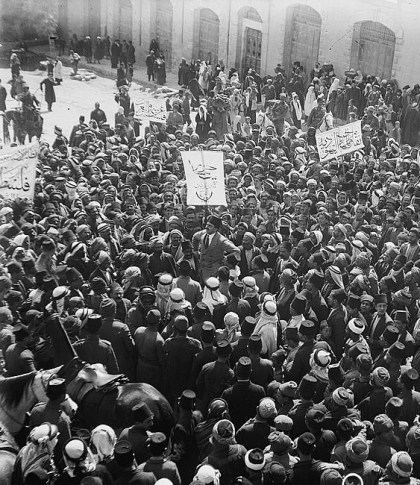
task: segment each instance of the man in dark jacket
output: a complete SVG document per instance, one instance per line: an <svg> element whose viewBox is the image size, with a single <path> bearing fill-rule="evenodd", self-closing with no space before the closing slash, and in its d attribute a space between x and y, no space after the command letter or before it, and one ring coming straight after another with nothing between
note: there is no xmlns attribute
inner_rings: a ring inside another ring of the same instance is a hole
<svg viewBox="0 0 420 485"><path fill-rule="evenodd" d="M99 127L100 127L105 123L107 122L107 118L105 112L101 109L100 108L100 103L96 101L95 105L95 109L90 113L90 119L96 121Z"/></svg>
<svg viewBox="0 0 420 485"><path fill-rule="evenodd" d="M252 335L255 328L256 320L250 316L246 316L241 326L241 334L238 340L232 344L232 353L230 359L230 364L232 369L241 357L248 357L248 349L247 349L250 336Z"/></svg>
<svg viewBox="0 0 420 485"><path fill-rule="evenodd" d="M308 373L311 369L309 364L310 354L311 356L316 341L314 340L316 332L315 325L311 320L305 320L300 324L299 331L299 339L303 343L296 353L294 360L287 379L299 383L304 375Z"/></svg>
<svg viewBox="0 0 420 485"><path fill-rule="evenodd" d="M262 343L260 335L253 335L249 338L248 345L248 354L251 360L252 364L252 370L250 378L252 382L263 387L266 390L269 383L273 381L274 377L274 372L271 360L261 358L260 354L262 350Z"/></svg>
<svg viewBox="0 0 420 485"><path fill-rule="evenodd" d="M249 450L254 446L263 449L269 444L268 436L276 429L270 425L271 420L275 417L277 411L276 410L275 403L273 399L265 397L261 400L256 409L255 417L250 419L237 431L236 436L237 441Z"/></svg>
<svg viewBox="0 0 420 485"><path fill-rule="evenodd" d="M216 335L216 331L215 327L213 323L205 320L201 328L201 337L202 349L194 357L191 371L190 382L190 389L196 390L196 382L199 375L203 367L207 364L216 361L217 357L215 349L213 344Z"/></svg>
<svg viewBox="0 0 420 485"><path fill-rule="evenodd" d="M250 381L252 366L251 360L247 357L241 357L237 363L235 369L237 381L234 385L223 392L222 397L228 404L231 417L233 423L238 430L245 422L254 416L256 408L263 397L265 397L265 392L263 387L255 384Z"/></svg>
<svg viewBox="0 0 420 485"><path fill-rule="evenodd" d="M102 324L102 319L100 315L96 314L91 314L88 319L87 322L83 328L86 332L86 338L78 341L73 346L79 357L90 364L99 363L103 364L109 374L119 374L119 368L114 351L110 342L99 338L99 334Z"/></svg>
<svg viewBox="0 0 420 485"><path fill-rule="evenodd" d="M217 397L220 397L224 390L228 388L233 383L234 374L232 370L229 366L229 359L232 349L231 345L227 339L221 339L216 344L216 350L217 360L204 365L197 379L197 395L200 401L200 410L205 412L211 400Z"/></svg>
<svg viewBox="0 0 420 485"><path fill-rule="evenodd" d="M164 384L164 392L171 405L174 405L177 399L186 388L187 390L192 365L194 357L201 349L201 345L199 341L186 335L189 323L187 317L180 315L176 317L174 322L175 336L166 340L163 347L165 353Z"/></svg>
<svg viewBox="0 0 420 485"><path fill-rule="evenodd" d="M100 305L100 314L102 318L102 325L99 333L99 337L110 342L115 353L117 359L120 372L127 376L132 381L134 381L134 359L135 349L134 342L127 325L115 319L116 309L116 304L114 300L108 298L103 300Z"/></svg>

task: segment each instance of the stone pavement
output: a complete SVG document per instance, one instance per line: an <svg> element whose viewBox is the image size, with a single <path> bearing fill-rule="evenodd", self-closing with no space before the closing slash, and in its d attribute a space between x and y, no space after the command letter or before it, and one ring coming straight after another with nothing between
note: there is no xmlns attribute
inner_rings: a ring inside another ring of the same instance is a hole
<svg viewBox="0 0 420 485"><path fill-rule="evenodd" d="M105 59L101 60L101 64L86 63L84 58L82 55L79 64L79 68L88 70L100 76L112 79L116 79L116 69L111 68L110 61L109 59ZM145 87L153 89L160 87L160 86L153 82L148 81L146 73L146 67L144 62L137 62L134 66L134 73L133 80ZM167 72L167 81L166 86L173 89L179 89L177 73ZM45 45L43 46L35 46L30 48L30 51L38 55L42 55L46 57L50 56L49 46ZM64 65L70 67L71 65L68 54L62 56L58 56Z"/></svg>

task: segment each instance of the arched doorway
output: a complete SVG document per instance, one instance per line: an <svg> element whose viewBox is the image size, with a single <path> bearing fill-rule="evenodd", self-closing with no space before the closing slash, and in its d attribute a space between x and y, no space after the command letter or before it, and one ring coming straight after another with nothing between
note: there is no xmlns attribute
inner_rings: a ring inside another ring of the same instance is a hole
<svg viewBox="0 0 420 485"><path fill-rule="evenodd" d="M286 72L290 74L294 63L299 62L303 67L305 72L309 74L318 58L322 20L320 14L314 9L306 5L299 4L287 7L286 16L286 20L284 57L283 61Z"/></svg>
<svg viewBox="0 0 420 485"><path fill-rule="evenodd" d="M193 35L194 43L193 54L194 58L206 61L213 65L215 65L218 61L219 33L219 18L212 9L205 8L194 11L194 30Z"/></svg>
<svg viewBox="0 0 420 485"><path fill-rule="evenodd" d="M89 35L94 43L96 37L101 35L100 26L100 13L101 11L100 0L89 0L85 4L88 10L87 14L84 19L87 19L86 31L85 35Z"/></svg>
<svg viewBox="0 0 420 485"><path fill-rule="evenodd" d="M394 56L396 37L394 32L383 24L378 22L368 21L354 23L350 67L360 71L364 74L377 76L383 79L390 79L392 75L392 71Z"/></svg>
<svg viewBox="0 0 420 485"><path fill-rule="evenodd" d="M255 69L259 74L261 66L262 25L262 20L256 9L252 7L244 7L238 11L238 35L237 44L236 67L242 75L250 68Z"/></svg>
<svg viewBox="0 0 420 485"><path fill-rule="evenodd" d="M132 40L132 29L133 19L132 4L131 0L119 0L119 9L120 13L118 35L120 41L125 40L127 41Z"/></svg>
<svg viewBox="0 0 420 485"><path fill-rule="evenodd" d="M156 0L156 39L158 40L160 48L164 55L167 69L171 69L172 47L172 36L173 14L173 7L170 0Z"/></svg>

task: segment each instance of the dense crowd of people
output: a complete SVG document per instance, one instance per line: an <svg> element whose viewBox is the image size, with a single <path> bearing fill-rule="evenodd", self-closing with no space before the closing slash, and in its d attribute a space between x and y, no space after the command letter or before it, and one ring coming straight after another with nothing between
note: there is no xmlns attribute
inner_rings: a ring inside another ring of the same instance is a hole
<svg viewBox="0 0 420 485"><path fill-rule="evenodd" d="M179 71L180 93L169 101L167 126L139 135L129 101L121 104L112 127L98 103L86 123L83 115L67 139L57 125L54 144L41 142L34 200L2 200L0 234L0 348L3 354L4 376L10 378L48 367L50 336L45 323L55 318L64 326L77 357L90 364L102 364L109 374L123 374L132 382L148 383L161 392L175 411L175 424L169 433L155 427L153 410L143 401L132 407L132 426L121 430L103 424L83 434L74 432L78 418L61 407L69 391L64 380L56 376L47 383L48 402L36 405L31 411L25 443L17 453L12 484L133 484L258 485L307 483L325 485L347 483L418 484L420 477L420 325L418 300L420 295L420 169L416 145L418 85L398 91L396 84L348 72L342 90L332 70L315 66L308 86L298 62L289 81L280 65L274 77L261 79L252 69L242 78L232 69L226 77L222 65L213 73L206 63L197 63L198 72L183 62ZM188 150L223 151L227 206L190 207L181 153ZM314 137L327 113L343 121L363 119L363 150L321 163ZM270 123L255 124L257 105L264 106ZM130 85L119 79L126 95ZM394 132L401 120L401 138Z"/></svg>

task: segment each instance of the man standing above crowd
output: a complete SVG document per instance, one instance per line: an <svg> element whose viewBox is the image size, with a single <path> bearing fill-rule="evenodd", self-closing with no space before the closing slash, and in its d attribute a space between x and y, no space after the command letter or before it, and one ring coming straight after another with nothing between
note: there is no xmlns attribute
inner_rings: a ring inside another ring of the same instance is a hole
<svg viewBox="0 0 420 485"><path fill-rule="evenodd" d="M239 261L240 255L240 249L236 247L233 243L219 233L223 221L218 217L213 215L208 218L205 230L195 234L194 238L199 237L199 251L201 278L204 283L209 277L216 275L219 268L222 265L225 254L234 254Z"/></svg>
<svg viewBox="0 0 420 485"><path fill-rule="evenodd" d="M104 123L108 122L107 121L107 118L105 112L101 109L100 108L100 103L96 101L95 105L95 109L91 112L90 117L91 120L95 120L97 123L100 128Z"/></svg>

